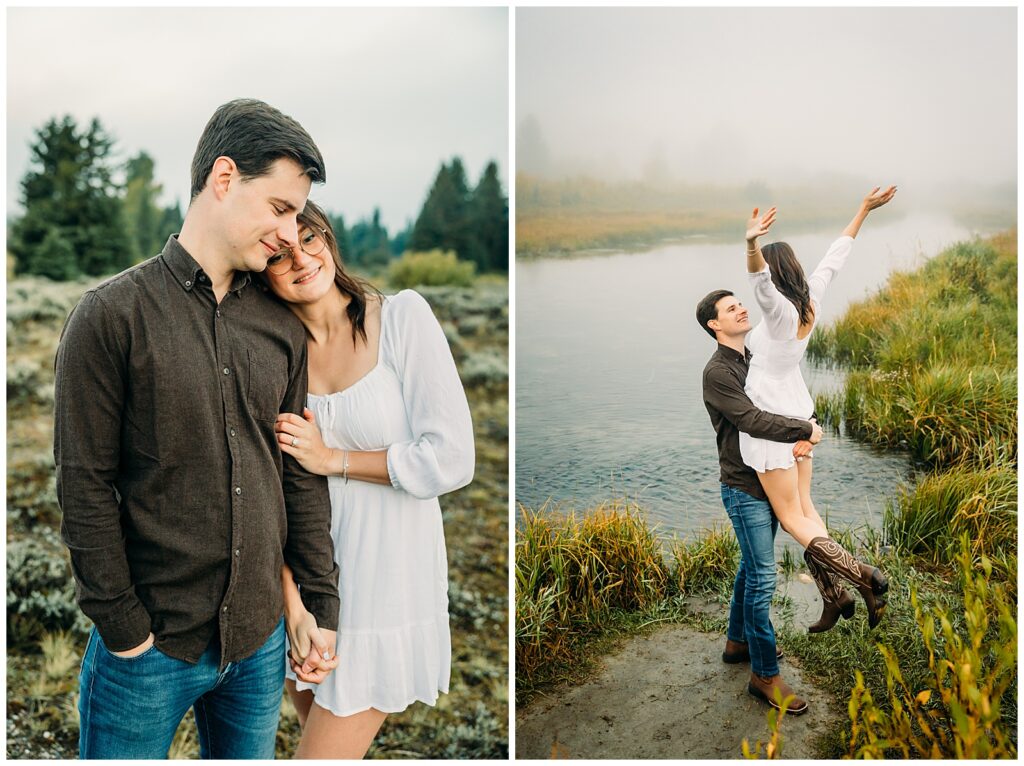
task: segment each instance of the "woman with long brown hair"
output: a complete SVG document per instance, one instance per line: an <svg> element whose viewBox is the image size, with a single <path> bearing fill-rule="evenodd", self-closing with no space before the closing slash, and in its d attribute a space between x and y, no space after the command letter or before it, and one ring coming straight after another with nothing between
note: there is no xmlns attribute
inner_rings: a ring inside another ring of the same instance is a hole
<svg viewBox="0 0 1024 766"><path fill-rule="evenodd" d="M752 353L745 392L756 406L768 412L806 419L812 417L814 405L799 369L827 287L844 263L869 212L889 202L896 193L895 185L882 192L878 186L864 198L856 214L808 278L790 246L782 241L761 247L757 243L775 221L776 207L759 217L756 207L747 225L747 271L764 319L749 333L746 343ZM879 570L860 562L828 536L828 532L811 499L812 457L794 458L792 445L756 438L740 432L740 449L744 463L755 469L781 526L805 549L804 558L824 601L821 619L809 628L810 632L822 632L834 626L840 616L849 620L855 612L855 602L843 585L843 579L851 582L864 598L871 628L877 624L885 607L886 579Z"/></svg>
<svg viewBox="0 0 1024 766"><path fill-rule="evenodd" d="M329 218L309 201L298 218L298 246L271 256L264 276L269 289L293 311L307 329L309 403L303 417L281 414L276 425L280 448L308 470L328 477L341 606L337 636L321 630L303 606L290 572L284 568L285 612L290 646L287 688L304 728L296 758L362 758L387 715L418 701L433 705L448 688L451 657L447 591L447 562L438 496L469 484L474 471L474 441L468 403L444 333L426 301L411 289L389 297L346 272Z"/></svg>

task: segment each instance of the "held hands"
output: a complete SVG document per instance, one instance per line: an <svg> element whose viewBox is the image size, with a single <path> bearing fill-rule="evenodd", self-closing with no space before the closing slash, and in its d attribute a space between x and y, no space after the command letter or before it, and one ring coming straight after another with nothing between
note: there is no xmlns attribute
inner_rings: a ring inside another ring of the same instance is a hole
<svg viewBox="0 0 1024 766"><path fill-rule="evenodd" d="M809 439L797 441L794 445L793 450L793 455L798 459L808 456L812 451L813 447L821 441L824 432L813 417L810 421L812 425L812 433Z"/></svg>
<svg viewBox="0 0 1024 766"><path fill-rule="evenodd" d="M774 222L777 208L773 206L764 216L758 217L759 209L755 208L752 213L750 220L747 222L746 233L746 241L751 244L759 237L767 233L769 229Z"/></svg>
<svg viewBox="0 0 1024 766"><path fill-rule="evenodd" d="M871 211L888 203L894 196L897 190L897 186L893 185L884 191L880 191L881 187L876 187L862 200L862 208L866 211Z"/></svg>
<svg viewBox="0 0 1024 766"><path fill-rule="evenodd" d="M297 616L286 615L286 626L290 643L289 660L292 669L298 679L308 683L318 684L339 665L335 654L336 632L318 628L314 616L306 610L302 610Z"/></svg>
<svg viewBox="0 0 1024 766"><path fill-rule="evenodd" d="M327 475L332 450L325 446L315 422L314 414L307 408L303 408L303 418L291 413L280 413L275 424L279 446L283 452L294 457L306 471L319 475Z"/></svg>

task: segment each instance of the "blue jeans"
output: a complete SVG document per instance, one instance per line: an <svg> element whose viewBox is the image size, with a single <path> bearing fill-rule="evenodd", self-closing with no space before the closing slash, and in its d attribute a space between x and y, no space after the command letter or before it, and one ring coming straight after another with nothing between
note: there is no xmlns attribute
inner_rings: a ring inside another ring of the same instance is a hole
<svg viewBox="0 0 1024 766"><path fill-rule="evenodd" d="M80 758L85 759L165 759L179 724L190 707L194 707L202 758L231 759L273 759L283 690L285 629L283 619L264 645L246 659L230 663L219 673L220 643L215 638L196 665L167 656L154 646L134 658L122 658L109 653L95 627L91 632L80 675Z"/></svg>
<svg viewBox="0 0 1024 766"><path fill-rule="evenodd" d="M776 582L776 564L774 556L774 539L779 525L767 500L758 499L746 493L723 484L721 490L723 503L735 530L741 553L741 559L734 584L727 634L729 640L748 643L752 671L760 676L769 677L779 674L774 629L770 619L770 609Z"/></svg>

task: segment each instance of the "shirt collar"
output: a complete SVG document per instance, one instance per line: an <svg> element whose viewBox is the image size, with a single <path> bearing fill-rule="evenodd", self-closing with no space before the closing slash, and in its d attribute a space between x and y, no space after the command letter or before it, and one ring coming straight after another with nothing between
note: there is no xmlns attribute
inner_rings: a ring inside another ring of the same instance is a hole
<svg viewBox="0 0 1024 766"><path fill-rule="evenodd" d="M209 281L202 268L179 242L177 235L172 234L168 239L162 252L161 256L175 278L184 290L189 292L201 281ZM251 282L251 274L247 271L236 270L233 275L232 283L229 292L239 292Z"/></svg>
<svg viewBox="0 0 1024 766"><path fill-rule="evenodd" d="M749 363L752 354L749 348L744 347L744 353L742 354L729 347L719 343L718 346L718 353L726 359L746 364Z"/></svg>

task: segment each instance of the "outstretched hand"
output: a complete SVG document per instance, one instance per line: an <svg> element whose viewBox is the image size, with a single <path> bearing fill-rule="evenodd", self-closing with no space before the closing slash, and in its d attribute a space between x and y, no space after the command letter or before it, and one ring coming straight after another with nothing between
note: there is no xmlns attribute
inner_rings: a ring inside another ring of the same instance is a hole
<svg viewBox="0 0 1024 766"><path fill-rule="evenodd" d="M894 196L897 190L897 186L893 185L884 191L880 191L881 187L876 187L863 199L862 204L865 210L870 211L887 204Z"/></svg>
<svg viewBox="0 0 1024 766"><path fill-rule="evenodd" d="M762 235L766 234L773 223L774 224L777 207L771 207L764 216L758 217L759 208L754 208L751 218L747 223L746 232L746 242L752 242Z"/></svg>

